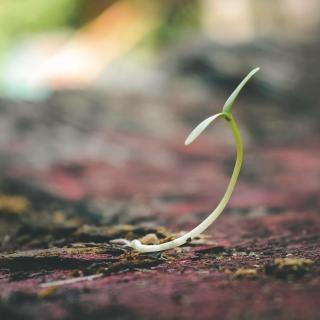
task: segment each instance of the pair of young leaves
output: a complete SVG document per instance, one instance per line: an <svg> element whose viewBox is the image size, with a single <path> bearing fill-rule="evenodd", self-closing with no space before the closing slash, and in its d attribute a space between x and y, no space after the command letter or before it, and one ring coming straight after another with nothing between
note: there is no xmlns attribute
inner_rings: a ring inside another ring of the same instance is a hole
<svg viewBox="0 0 320 320"><path fill-rule="evenodd" d="M228 120L233 105L237 97L242 89L254 74L258 72L261 68L255 68L245 77L229 97L226 101L222 109L222 112L209 117L203 121L190 133L185 142L185 145L188 145L192 143L213 121L220 117L224 117Z"/></svg>

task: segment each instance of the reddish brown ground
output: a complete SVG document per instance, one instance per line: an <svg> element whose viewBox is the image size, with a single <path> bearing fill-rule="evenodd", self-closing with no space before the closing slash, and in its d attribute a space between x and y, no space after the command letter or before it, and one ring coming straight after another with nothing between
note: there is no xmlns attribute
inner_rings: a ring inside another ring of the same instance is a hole
<svg viewBox="0 0 320 320"><path fill-rule="evenodd" d="M208 214L223 194L233 163L233 150L209 133L188 149L182 146L183 136L193 125L185 124L180 126L173 136L140 133L138 129L131 132L99 128L91 140L85 140L84 151L73 158L56 158L55 150L52 146L42 154L25 136L6 146L5 151L11 155L1 182L0 215L1 254L0 259L0 320L11 319L232 319L320 319L319 299L320 295L320 258L319 143L303 140L277 145L266 144L260 147L246 140L245 164L235 193L226 211L205 234L211 237L202 238L181 248L160 254L137 255L129 250L109 243L111 239L127 237L131 239L155 232L160 239L172 236L171 232L189 230ZM70 279L98 274L102 276L93 280L42 288L41 284L55 280ZM85 147L98 141L101 151L91 156ZM41 158L45 159L41 165L30 160ZM42 140L40 133L35 141L49 141L48 136ZM244 123L249 120L245 114L242 118ZM288 260L275 261L280 257Z"/></svg>

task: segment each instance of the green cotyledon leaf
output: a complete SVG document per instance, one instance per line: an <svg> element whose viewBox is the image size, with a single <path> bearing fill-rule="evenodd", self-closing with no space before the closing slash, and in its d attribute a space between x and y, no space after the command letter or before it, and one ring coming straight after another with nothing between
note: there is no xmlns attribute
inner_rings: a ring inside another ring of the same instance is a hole
<svg viewBox="0 0 320 320"><path fill-rule="evenodd" d="M224 115L224 113L219 113L212 116L211 116L203 121L198 125L194 128L185 141L185 145L188 145L192 143L208 126L215 120L220 117Z"/></svg>
<svg viewBox="0 0 320 320"><path fill-rule="evenodd" d="M241 82L229 97L225 103L223 107L223 112L230 113L231 111L231 109L238 95L242 89L254 74L255 74L260 70L259 66L258 68L253 69Z"/></svg>

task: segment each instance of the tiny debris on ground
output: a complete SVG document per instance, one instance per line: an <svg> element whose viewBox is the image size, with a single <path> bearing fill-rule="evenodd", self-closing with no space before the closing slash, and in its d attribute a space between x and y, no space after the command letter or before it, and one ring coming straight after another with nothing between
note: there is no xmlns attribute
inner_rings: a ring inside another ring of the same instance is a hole
<svg viewBox="0 0 320 320"><path fill-rule="evenodd" d="M265 268L266 274L272 275L276 277L286 279L290 279L301 278L306 274L311 272L311 269L314 263L314 261L310 259L300 258L279 258L274 260L274 264L268 264Z"/></svg>

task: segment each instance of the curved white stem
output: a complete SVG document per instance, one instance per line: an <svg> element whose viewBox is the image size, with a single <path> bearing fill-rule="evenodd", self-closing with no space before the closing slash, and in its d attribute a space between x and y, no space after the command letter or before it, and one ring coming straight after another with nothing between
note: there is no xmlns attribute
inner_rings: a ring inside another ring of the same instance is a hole
<svg viewBox="0 0 320 320"><path fill-rule="evenodd" d="M243 150L241 138L235 121L230 112L224 112L207 119L200 124L190 135L186 142L188 144L192 142L212 121L220 117L224 118L228 123L232 131L236 146L237 157L231 178L224 195L217 207L207 218L191 231L176 239L168 242L157 245L144 245L138 240L134 240L128 243L129 246L140 252L156 252L174 248L182 245L198 236L208 228L220 215L226 206L231 196L236 184L240 171L243 159Z"/></svg>
<svg viewBox="0 0 320 320"><path fill-rule="evenodd" d="M206 119L197 126L190 134L186 140L185 144L190 144L205 130L210 123L219 118L224 118L228 123L232 131L236 147L237 157L231 178L224 195L214 211L201 223L191 231L176 239L168 242L157 245L144 245L138 240L129 241L125 239L119 239L114 241L127 245L140 252L156 252L174 248L182 245L198 236L208 228L220 215L226 206L231 196L236 184L240 171L243 159L243 150L241 138L235 121L231 113L231 109L236 99L240 92L246 84L259 70L259 68L255 68L243 79L229 97L223 107L222 112Z"/></svg>

